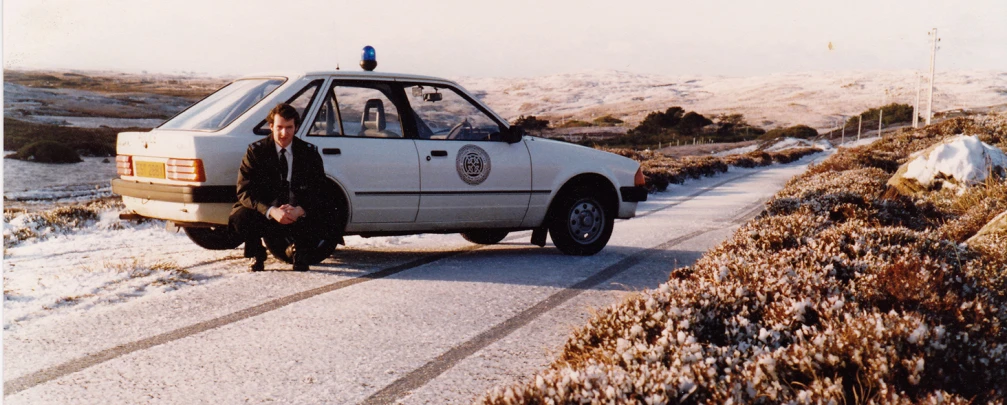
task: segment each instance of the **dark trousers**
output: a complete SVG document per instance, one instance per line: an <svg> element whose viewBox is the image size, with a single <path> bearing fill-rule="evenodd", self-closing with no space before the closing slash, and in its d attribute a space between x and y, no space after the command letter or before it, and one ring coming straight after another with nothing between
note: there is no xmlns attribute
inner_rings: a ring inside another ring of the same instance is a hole
<svg viewBox="0 0 1007 405"><path fill-rule="evenodd" d="M260 241L263 236L277 236L285 238L300 248L317 245L322 238L328 233L326 227L330 225L329 221L316 219L312 220L306 217L287 225L281 224L261 214L257 211L242 207L233 213L229 218L229 226L244 239L244 257L251 257L266 258L266 250ZM304 251L299 249L298 254ZM291 258L296 262L297 258Z"/></svg>

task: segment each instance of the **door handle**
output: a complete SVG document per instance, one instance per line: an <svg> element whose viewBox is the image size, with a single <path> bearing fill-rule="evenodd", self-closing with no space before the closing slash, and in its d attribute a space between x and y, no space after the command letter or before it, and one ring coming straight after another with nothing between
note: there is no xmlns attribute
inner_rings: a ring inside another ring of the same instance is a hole
<svg viewBox="0 0 1007 405"><path fill-rule="evenodd" d="M447 151L443 150L434 150L430 152L432 156L441 157L445 157L448 155Z"/></svg>
<svg viewBox="0 0 1007 405"><path fill-rule="evenodd" d="M340 155L342 151L338 148L323 148L321 153L328 155Z"/></svg>

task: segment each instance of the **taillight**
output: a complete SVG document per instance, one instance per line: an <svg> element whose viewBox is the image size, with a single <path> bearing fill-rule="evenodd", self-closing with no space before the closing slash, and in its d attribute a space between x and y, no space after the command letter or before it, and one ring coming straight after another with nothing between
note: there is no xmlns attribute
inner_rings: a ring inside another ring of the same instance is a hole
<svg viewBox="0 0 1007 405"><path fill-rule="evenodd" d="M166 167L166 177L171 180L192 181L201 182L205 181L205 173L201 159L176 159L172 158L167 160Z"/></svg>
<svg viewBox="0 0 1007 405"><path fill-rule="evenodd" d="M128 155L117 155L116 160L117 174L121 176L133 176L132 157Z"/></svg>
<svg viewBox="0 0 1007 405"><path fill-rule="evenodd" d="M646 184L646 179L642 171L642 167L640 167L636 173L635 176L634 181L634 185L637 186L645 186Z"/></svg>

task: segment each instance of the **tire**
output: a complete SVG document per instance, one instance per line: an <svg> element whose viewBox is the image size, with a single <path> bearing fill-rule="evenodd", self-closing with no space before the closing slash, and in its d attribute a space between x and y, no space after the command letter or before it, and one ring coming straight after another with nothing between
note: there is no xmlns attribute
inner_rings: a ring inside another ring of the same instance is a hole
<svg viewBox="0 0 1007 405"><path fill-rule="evenodd" d="M498 230L489 229L485 230L476 230L461 233L461 236L468 241L476 244L487 245L491 245L496 244L503 240L507 236L509 232L504 230Z"/></svg>
<svg viewBox="0 0 1007 405"><path fill-rule="evenodd" d="M199 227L184 227L183 229L187 236L196 244L201 247L211 250L228 250L236 248L243 243L242 238L225 225L207 228Z"/></svg>
<svg viewBox="0 0 1007 405"><path fill-rule="evenodd" d="M602 198L598 193L579 188L564 194L557 200L549 226L549 232L555 246L563 253L568 255L585 256L594 255L605 247L611 236L614 225L614 210L606 208Z"/></svg>
<svg viewBox="0 0 1007 405"><path fill-rule="evenodd" d="M321 262L332 254L337 247L338 241L334 239L324 239L316 248L304 256L304 264L313 265ZM282 237L268 236L263 238L266 247L274 257L287 263L293 263L293 259L285 253L291 242Z"/></svg>

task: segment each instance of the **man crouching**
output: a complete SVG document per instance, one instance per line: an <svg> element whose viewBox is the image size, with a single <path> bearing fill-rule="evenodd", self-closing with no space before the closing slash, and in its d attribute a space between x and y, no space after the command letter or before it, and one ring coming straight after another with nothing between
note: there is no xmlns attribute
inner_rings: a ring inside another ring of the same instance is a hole
<svg viewBox="0 0 1007 405"><path fill-rule="evenodd" d="M266 251L261 242L262 236L275 236L285 238L291 246L286 253L293 261L293 270L298 271L308 271L309 267L304 258L330 230L334 211L324 192L328 187L322 160L315 146L293 136L300 124L299 112L288 104L279 104L269 112L267 119L271 132L271 136L250 144L240 166L237 179L237 201L232 209L229 219L229 226L244 239L244 257L251 258L250 271L263 271Z"/></svg>

